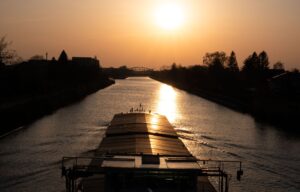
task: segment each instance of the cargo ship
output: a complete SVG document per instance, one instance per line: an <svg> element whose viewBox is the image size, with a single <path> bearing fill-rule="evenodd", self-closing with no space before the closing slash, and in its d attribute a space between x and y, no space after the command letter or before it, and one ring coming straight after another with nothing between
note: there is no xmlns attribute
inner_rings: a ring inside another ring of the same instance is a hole
<svg viewBox="0 0 300 192"><path fill-rule="evenodd" d="M109 192L118 191L123 192L127 191L164 192L174 191L201 192L229 192L229 176L223 167L227 163L237 164L237 179L240 180L242 173L242 162L238 161L227 161L207 159L199 159L193 156L186 147L173 127L165 116L154 113L131 109L129 113L124 113L116 114L107 128L105 136L102 140L93 157L63 157L61 166L62 172L62 176L65 177L66 189L67 192L83 191L88 192L105 191ZM216 184L212 185L211 178L215 178Z"/></svg>

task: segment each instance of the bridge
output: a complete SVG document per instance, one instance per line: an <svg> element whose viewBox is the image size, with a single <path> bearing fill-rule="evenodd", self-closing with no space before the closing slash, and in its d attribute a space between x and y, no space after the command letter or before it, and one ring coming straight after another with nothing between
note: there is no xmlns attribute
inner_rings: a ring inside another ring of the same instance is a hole
<svg viewBox="0 0 300 192"><path fill-rule="evenodd" d="M150 68L144 67L130 67L132 68L127 68L132 71L132 76L146 76L151 75L151 74L154 70Z"/></svg>

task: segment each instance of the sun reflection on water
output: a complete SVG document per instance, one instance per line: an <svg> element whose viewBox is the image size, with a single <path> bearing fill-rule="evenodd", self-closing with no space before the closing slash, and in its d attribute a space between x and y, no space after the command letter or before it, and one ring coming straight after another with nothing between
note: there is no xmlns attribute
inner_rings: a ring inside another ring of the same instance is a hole
<svg viewBox="0 0 300 192"><path fill-rule="evenodd" d="M171 86L164 84L162 84L159 91L158 96L158 100L157 107L156 111L160 114L165 115L171 123L173 123L177 117L177 95L175 91Z"/></svg>

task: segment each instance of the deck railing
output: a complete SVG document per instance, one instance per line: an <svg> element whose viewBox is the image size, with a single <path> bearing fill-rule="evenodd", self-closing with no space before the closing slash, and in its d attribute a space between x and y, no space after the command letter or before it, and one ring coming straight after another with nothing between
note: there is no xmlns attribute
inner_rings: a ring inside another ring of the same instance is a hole
<svg viewBox="0 0 300 192"><path fill-rule="evenodd" d="M218 177L219 181L218 186L220 192L228 192L229 188L229 176L225 169L225 165L230 164L237 165L237 169L236 176L237 180L240 180L243 174L242 165L242 161L230 160L217 160L207 159L185 158L172 158L168 159L166 156L166 165L168 161L175 162L193 162L199 165L199 169L178 169L170 168L162 169L154 168L145 168L137 167L134 162L134 167L127 169L122 169L128 172L128 170L136 172L143 172L152 173L149 171L156 171L152 172L158 175L170 173L174 171L178 173L187 172L193 171L197 176ZM66 189L71 192L76 191L76 183L77 179L87 177L98 174L105 174L108 170L100 166L104 160L115 161L131 161L135 162L135 157L115 157L108 155L107 156L97 157L63 157L61 167L62 172L62 176L66 178Z"/></svg>

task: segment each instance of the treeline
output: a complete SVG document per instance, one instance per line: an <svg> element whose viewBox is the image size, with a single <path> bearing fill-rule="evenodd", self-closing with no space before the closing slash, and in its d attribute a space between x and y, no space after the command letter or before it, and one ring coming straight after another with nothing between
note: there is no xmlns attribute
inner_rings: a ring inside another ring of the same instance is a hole
<svg viewBox="0 0 300 192"><path fill-rule="evenodd" d="M0 134L17 127L24 125L45 114L50 113L58 108L78 100L89 94L107 86L113 83L102 70L97 59L91 58L74 58L70 60L64 50L57 61L54 57L52 60L48 60L37 58L18 64L12 65L1 65L0 70L0 109L1 127Z"/></svg>
<svg viewBox="0 0 300 192"><path fill-rule="evenodd" d="M134 72L126 66L125 65L117 68L111 67L107 68L103 68L103 70L105 73L106 74L110 77L114 79L124 79L130 76L133 76Z"/></svg>
<svg viewBox="0 0 300 192"><path fill-rule="evenodd" d="M247 57L243 62L243 66L239 68L234 51L228 56L223 52L206 53L203 59L203 65L198 65L187 67L180 66L174 63L170 68L154 72L152 78L165 82L179 88L204 97L240 111L248 112L252 114L258 119L264 120L279 125L284 125L286 129L293 129L300 112L300 73L296 70L290 72L285 70L282 62L276 62L271 70L267 53L264 51L258 54L255 52Z"/></svg>
<svg viewBox="0 0 300 192"><path fill-rule="evenodd" d="M129 68L126 65L116 68L115 67L103 68L103 71L110 77L114 79L124 79L128 77L139 76L149 76L152 72L153 70L148 68L140 67Z"/></svg>

